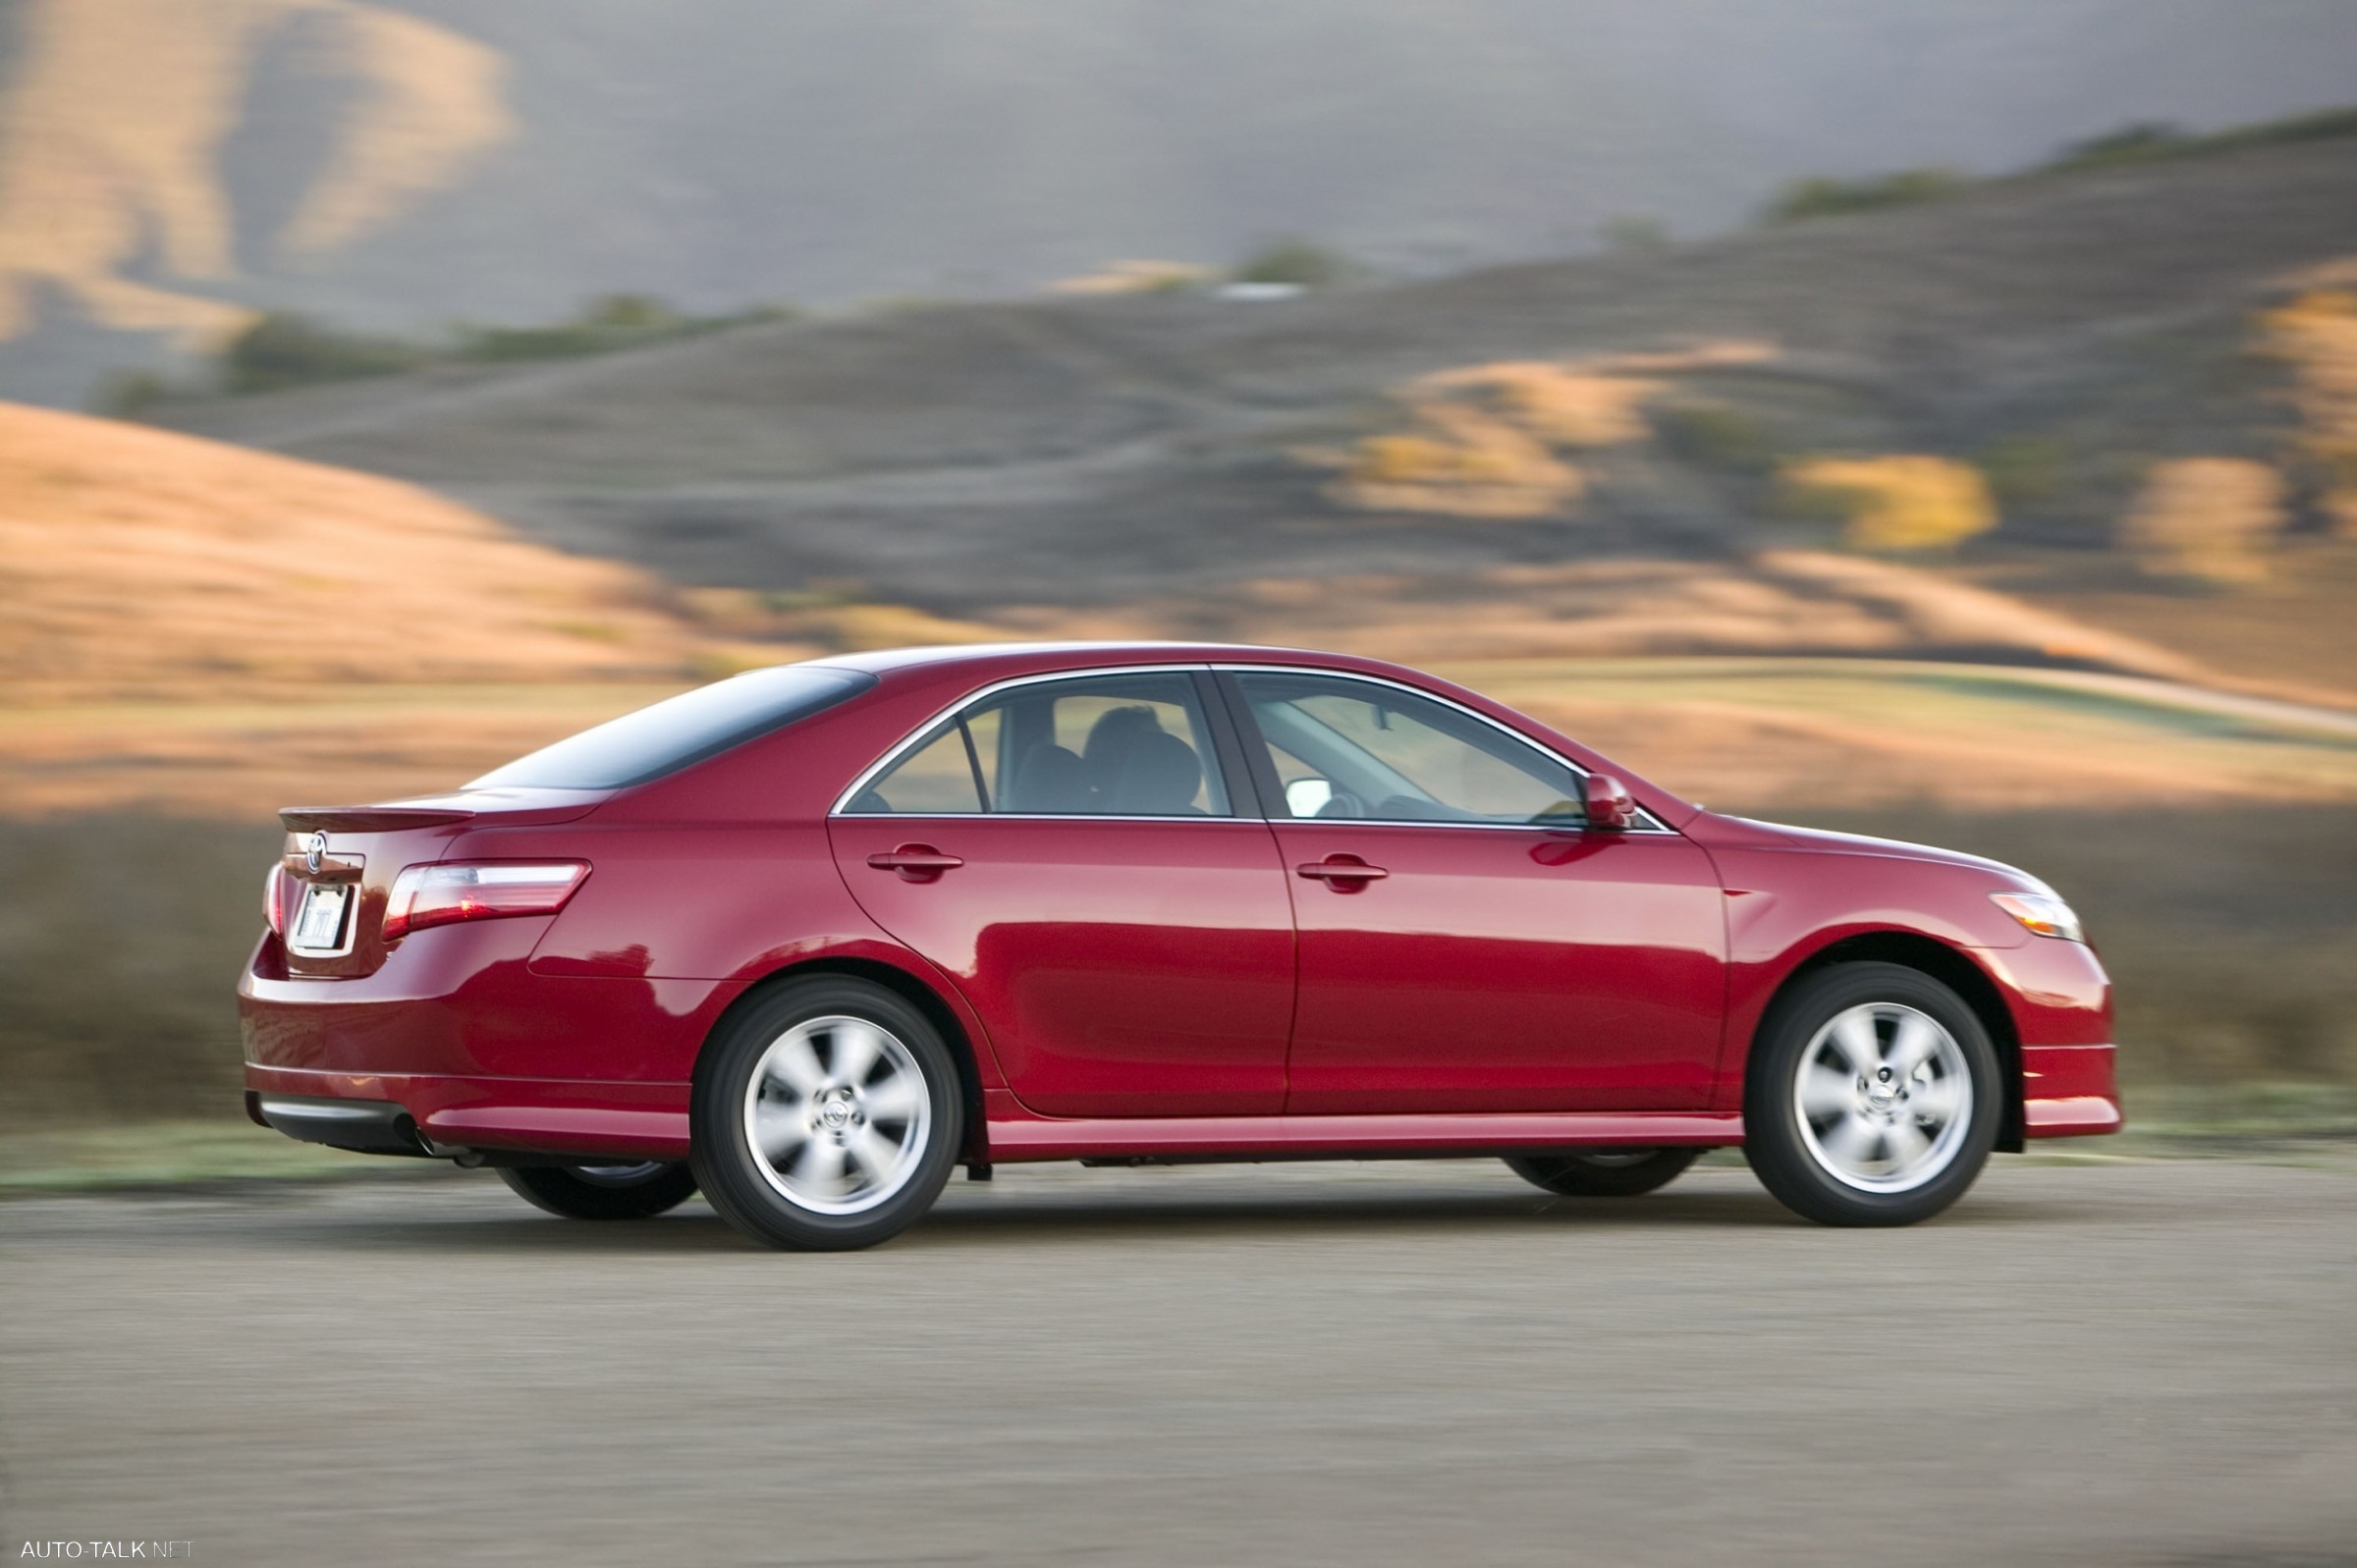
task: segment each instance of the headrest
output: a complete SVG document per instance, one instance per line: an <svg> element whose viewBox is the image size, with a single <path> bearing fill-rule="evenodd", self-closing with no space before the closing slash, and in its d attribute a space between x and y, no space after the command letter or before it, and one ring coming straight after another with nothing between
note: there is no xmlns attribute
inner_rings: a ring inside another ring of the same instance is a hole
<svg viewBox="0 0 2357 1568"><path fill-rule="evenodd" d="M1086 767L1078 754L1051 742L1035 743L1023 752L1007 787L1002 792L1001 809L1012 812L1083 813L1089 809L1089 786Z"/></svg>
<svg viewBox="0 0 2357 1568"><path fill-rule="evenodd" d="M1204 772L1193 748L1179 737L1159 730L1134 736L1127 744L1111 797L1111 810L1154 814L1174 814L1189 810Z"/></svg>
<svg viewBox="0 0 2357 1568"><path fill-rule="evenodd" d="M1093 784L1102 791L1110 791L1118 782L1131 741L1140 735L1164 733L1153 708L1140 704L1109 709L1095 721L1084 742L1081 754Z"/></svg>

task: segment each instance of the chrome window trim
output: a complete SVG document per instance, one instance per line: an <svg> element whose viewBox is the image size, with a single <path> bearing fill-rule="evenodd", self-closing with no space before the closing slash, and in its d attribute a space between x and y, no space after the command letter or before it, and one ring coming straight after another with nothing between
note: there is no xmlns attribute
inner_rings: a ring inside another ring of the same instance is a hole
<svg viewBox="0 0 2357 1568"><path fill-rule="evenodd" d="M1450 709L1486 726L1549 761L1570 770L1584 784L1591 772L1504 723L1442 695L1386 676L1284 664L1216 663L1210 667L1218 674L1273 674L1311 676L1368 684L1399 691ZM1395 826L1428 828L1462 828L1495 831L1590 833L1586 823L1503 823L1368 818L1299 818L1271 816L1265 820L1289 824L1319 823L1340 826ZM1680 837L1640 804L1637 808L1642 825L1617 833Z"/></svg>
<svg viewBox="0 0 2357 1568"><path fill-rule="evenodd" d="M831 819L839 814L843 820L857 822L930 822L956 824L995 821L1066 821L1079 823L1246 824L1259 826L1270 820L1255 816L1221 816L1205 815L1178 816L1108 813L1062 813L1003 812L994 810L988 813L830 813Z"/></svg>
<svg viewBox="0 0 2357 1568"><path fill-rule="evenodd" d="M974 690L932 715L856 777L831 806L827 817L862 821L930 820L953 822L1017 820L1099 822L1252 822L1266 819L1231 811L1225 815L1154 816L1113 813L1039 813L995 811L968 813L853 813L848 805L938 727L968 708L1002 692L1032 685L1084 678L1137 675L1196 675L1212 668L1202 663L1091 667L1010 677ZM1233 808L1236 798L1233 781L1227 779L1223 768L1220 781ZM1215 744L1209 766L1221 767ZM1213 718L1207 713L1202 716L1208 726Z"/></svg>
<svg viewBox="0 0 2357 1568"><path fill-rule="evenodd" d="M1601 831L1623 837L1683 837L1675 831L1660 825L1640 806L1639 811L1650 825L1617 830L1593 830L1583 823L1567 821L1558 823L1548 822L1508 823L1412 819L1363 818L1301 818L1287 817L1260 819L1276 825L1290 827L1344 828L1402 828L1583 835Z"/></svg>
<svg viewBox="0 0 2357 1568"><path fill-rule="evenodd" d="M1350 680L1389 688L1448 707L1496 730L1542 757L1573 772L1584 783L1590 771L1497 720L1437 693L1385 676L1279 663L1217 663L1102 666L1014 676L982 686L938 710L860 773L837 797L826 816L858 821L930 820L957 823L988 820L1028 821L1203 823L1258 822L1343 827L1406 827L1535 833L1588 833L1585 823L1502 823L1363 818L1330 819L1245 814L1172 816L1009 812L944 813L852 813L848 804L940 725L974 704L1005 691L1031 685L1103 676L1212 673L1234 674L1274 673ZM1623 835L1681 837L1639 804L1640 827L1616 831ZM1238 737L1248 746L1261 738L1255 730ZM1233 805L1236 791L1223 772L1223 784ZM1215 745L1211 766L1221 766Z"/></svg>

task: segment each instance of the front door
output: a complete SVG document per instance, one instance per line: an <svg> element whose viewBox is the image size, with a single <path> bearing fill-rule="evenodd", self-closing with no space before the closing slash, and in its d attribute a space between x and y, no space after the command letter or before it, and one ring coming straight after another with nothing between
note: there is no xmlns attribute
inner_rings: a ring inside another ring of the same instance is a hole
<svg viewBox="0 0 2357 1568"><path fill-rule="evenodd" d="M1724 1012L1724 894L1706 853L1679 835L1650 826L1621 834L1586 830L1577 772L1479 716L1384 682L1308 673L1237 672L1231 689L1273 765L1286 819L1274 824L1293 894L1299 946L1299 987L1287 1109L1297 1113L1704 1108L1710 1098Z"/></svg>
<svg viewBox="0 0 2357 1568"><path fill-rule="evenodd" d="M1099 1117L1274 1113L1282 1108L1293 985L1292 914L1270 824L1235 815L1207 721L1203 673L1182 671L1052 677L985 694L907 748L831 821L836 855L853 894L877 924L948 974L982 1020L1014 1097L1039 1114Z"/></svg>

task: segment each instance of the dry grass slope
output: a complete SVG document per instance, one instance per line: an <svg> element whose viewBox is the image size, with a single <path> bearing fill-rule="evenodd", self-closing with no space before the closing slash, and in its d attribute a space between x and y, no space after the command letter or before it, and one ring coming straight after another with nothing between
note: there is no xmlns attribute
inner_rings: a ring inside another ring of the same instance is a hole
<svg viewBox="0 0 2357 1568"><path fill-rule="evenodd" d="M668 589L634 568L573 558L521 539L481 514L403 483L80 415L0 404L0 677L17 703L139 694L208 697L232 690L361 682L653 678L683 674L700 641L670 606Z"/></svg>

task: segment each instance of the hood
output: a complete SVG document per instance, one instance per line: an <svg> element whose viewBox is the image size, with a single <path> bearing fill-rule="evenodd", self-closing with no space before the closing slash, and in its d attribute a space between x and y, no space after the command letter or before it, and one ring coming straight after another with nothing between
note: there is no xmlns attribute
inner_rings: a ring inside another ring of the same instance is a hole
<svg viewBox="0 0 2357 1568"><path fill-rule="evenodd" d="M1682 829L1688 837L1709 846L1867 856L1938 864L1982 871L2025 891L2052 894L2053 890L2037 878L2009 864L1967 853L1906 841L1753 820L1703 811Z"/></svg>

